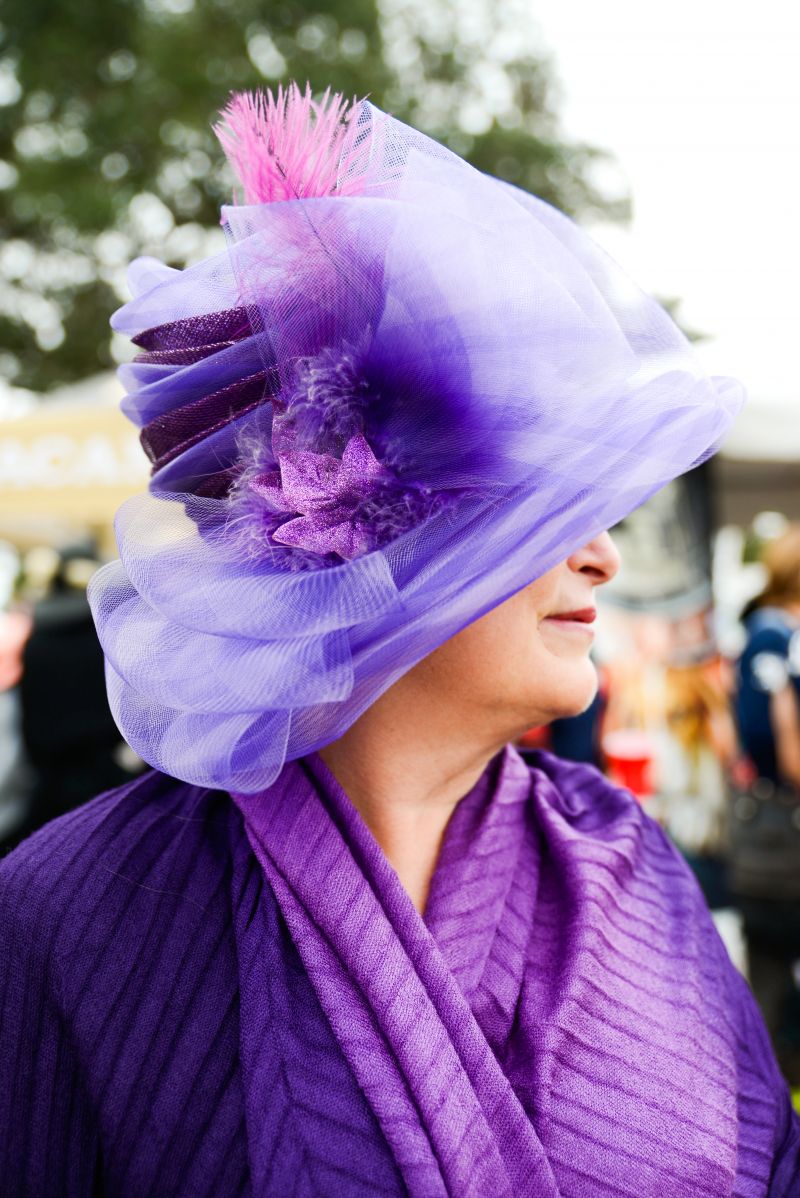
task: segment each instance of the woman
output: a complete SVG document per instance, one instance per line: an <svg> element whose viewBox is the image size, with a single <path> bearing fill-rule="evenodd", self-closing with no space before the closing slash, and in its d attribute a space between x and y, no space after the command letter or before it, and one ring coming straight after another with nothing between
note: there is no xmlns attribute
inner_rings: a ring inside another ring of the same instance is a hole
<svg viewBox="0 0 800 1198"><path fill-rule="evenodd" d="M686 868L634 801L591 769L542 754L530 770L506 744L530 726L581 711L593 697L593 590L613 575L617 557L605 530L671 477L712 451L739 405L736 388L703 376L678 330L576 228L541 202L486 177L370 106L289 93L232 101L221 134L247 203L224 211L230 254L179 274L145 259L131 274L136 297L115 319L143 351L122 376L154 470L150 493L123 508L118 524L122 561L99 574L92 596L115 714L129 742L157 769L41 831L1 867L5 984L1 1100L9 1128L0 1175L14 1194L207 1195L787 1195L797 1188L800 1137L753 1000L729 962Z"/></svg>

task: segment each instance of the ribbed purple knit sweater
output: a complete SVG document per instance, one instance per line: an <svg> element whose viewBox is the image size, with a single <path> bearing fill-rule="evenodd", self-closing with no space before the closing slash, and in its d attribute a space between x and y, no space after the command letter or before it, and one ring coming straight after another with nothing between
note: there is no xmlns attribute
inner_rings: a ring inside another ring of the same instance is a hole
<svg viewBox="0 0 800 1198"><path fill-rule="evenodd" d="M417 914L378 846L335 781L316 757L288 765L268 792L238 800L152 774L49 825L0 864L0 1192L9 1198L298 1196L451 1195L455 1198L713 1198L800 1195L800 1133L751 994L728 961L693 879L673 849L631 798L590 770L541 754L532 772L509 750L459 804L448 827L424 919Z"/></svg>

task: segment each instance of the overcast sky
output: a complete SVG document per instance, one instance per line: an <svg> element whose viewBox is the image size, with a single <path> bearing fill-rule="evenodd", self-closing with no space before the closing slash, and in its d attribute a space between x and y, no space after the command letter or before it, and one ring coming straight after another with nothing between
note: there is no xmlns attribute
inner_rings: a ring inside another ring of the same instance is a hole
<svg viewBox="0 0 800 1198"><path fill-rule="evenodd" d="M566 132L612 150L633 197L634 221L626 233L605 226L591 231L643 286L662 295L681 297L684 321L714 336L701 351L711 371L739 375L755 402L796 404L800 423L800 4L793 0L673 0L663 5L631 0L530 0L532 14L554 59L562 90L561 111Z"/></svg>

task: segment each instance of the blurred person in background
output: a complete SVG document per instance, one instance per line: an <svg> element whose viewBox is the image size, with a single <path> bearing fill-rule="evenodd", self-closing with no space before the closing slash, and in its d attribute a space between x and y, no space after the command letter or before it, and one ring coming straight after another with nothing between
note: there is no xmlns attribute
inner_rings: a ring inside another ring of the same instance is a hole
<svg viewBox="0 0 800 1198"><path fill-rule="evenodd" d="M664 704L665 730L660 742L660 789L661 813L666 827L691 864L712 909L729 906L725 872L729 798L728 777L738 760L739 750L727 673L724 662L717 656L705 660L667 665L664 678Z"/></svg>
<svg viewBox="0 0 800 1198"><path fill-rule="evenodd" d="M730 873L732 886L744 916L749 950L751 980L774 1038L783 1069L795 1085L800 1085L800 993L798 989L800 950L800 524L794 524L767 545L762 554L767 583L742 613L747 639L738 663L736 711L741 741L753 778L734 801Z"/></svg>
<svg viewBox="0 0 800 1198"><path fill-rule="evenodd" d="M23 749L20 722L20 705L19 684L23 670L22 660L24 645L30 633L32 621L29 614L21 609L0 611L0 851L12 843L12 838L22 829L28 813L31 777Z"/></svg>
<svg viewBox="0 0 800 1198"><path fill-rule="evenodd" d="M27 604L17 601L17 588L21 566L19 552L9 543L0 539L0 851L14 832L21 826L27 812L30 787L30 774L26 765L21 734L19 684L22 673L22 656L25 643L31 631L31 619Z"/></svg>
<svg viewBox="0 0 800 1198"><path fill-rule="evenodd" d="M800 789L800 524L794 524L767 545L762 555L768 579L763 591L748 604L742 614L748 640L739 662L739 681L737 711L742 742L760 777L776 785L785 784Z"/></svg>
<svg viewBox="0 0 800 1198"><path fill-rule="evenodd" d="M44 824L95 796L130 779L142 765L123 742L109 708L105 682L103 653L98 640L86 594L86 586L99 564L87 546L77 545L60 552L50 549L32 552L26 560L31 584L43 592L33 606L31 623L21 655L18 687L22 738L30 780L26 814L21 825L11 828L3 843L6 850Z"/></svg>

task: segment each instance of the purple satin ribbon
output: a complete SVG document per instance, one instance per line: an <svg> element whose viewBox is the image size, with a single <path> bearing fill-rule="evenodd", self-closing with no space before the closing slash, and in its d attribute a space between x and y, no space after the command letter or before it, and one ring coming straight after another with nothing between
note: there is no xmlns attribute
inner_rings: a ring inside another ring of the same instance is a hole
<svg viewBox="0 0 800 1198"><path fill-rule="evenodd" d="M152 465L153 476L185 451L227 425L275 397L280 386L275 368L266 368L214 392L200 397L156 417L141 429L140 441ZM240 307L176 321L145 330L132 340L144 351L136 357L137 364L186 366L201 361L252 335L253 331L247 309ZM217 498L227 493L236 472L228 468L211 475L204 486L204 493Z"/></svg>

